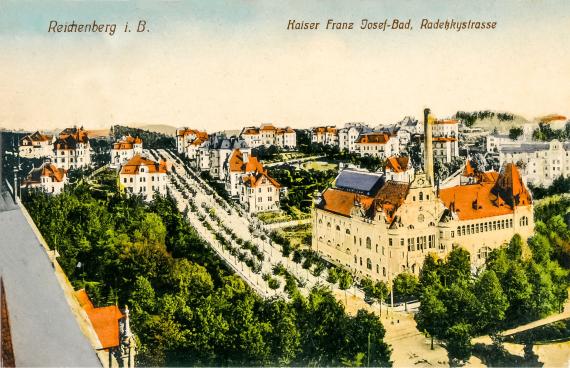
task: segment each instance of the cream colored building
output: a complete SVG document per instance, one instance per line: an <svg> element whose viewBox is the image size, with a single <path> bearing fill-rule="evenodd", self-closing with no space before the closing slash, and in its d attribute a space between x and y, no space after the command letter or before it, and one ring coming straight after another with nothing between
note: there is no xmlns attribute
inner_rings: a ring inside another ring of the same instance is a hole
<svg viewBox="0 0 570 368"><path fill-rule="evenodd" d="M28 158L32 158L53 157L53 137L49 135L41 134L38 130L35 133L27 135L20 139L19 146L19 153L20 157Z"/></svg>
<svg viewBox="0 0 570 368"><path fill-rule="evenodd" d="M340 173L335 182L335 187L325 190L315 202L312 221L313 228L312 248L331 261L350 269L356 276L388 281L400 272L408 271L418 275L427 254L434 253L442 257L459 245L470 252L473 266L481 266L490 251L509 241L517 232L524 238L532 235L534 226L532 200L515 166L507 164L502 172L474 173L470 184L456 186L436 192L433 176L433 159L428 148L425 159L427 172L416 172L411 182L388 180L382 175L346 170ZM427 111L425 119L426 141L431 143L431 125L433 121Z"/></svg>
<svg viewBox="0 0 570 368"><path fill-rule="evenodd" d="M60 133L53 145L53 163L66 170L87 167L91 165L91 159L90 144L87 131L82 128L75 128L67 128Z"/></svg>
<svg viewBox="0 0 570 368"><path fill-rule="evenodd" d="M266 147L275 146L285 149L292 149L296 148L296 133L291 127L281 128L277 128L270 124L264 124L259 127L247 127L243 129L239 137L244 140L250 148L256 148L262 146Z"/></svg>
<svg viewBox="0 0 570 368"><path fill-rule="evenodd" d="M67 180L66 170L62 169L51 163L43 163L40 167L32 169L25 180L22 183L21 188L38 188L46 193L56 195L62 193Z"/></svg>
<svg viewBox="0 0 570 368"><path fill-rule="evenodd" d="M399 139L385 132L375 132L373 133L361 134L355 142L356 153L361 156L370 156L382 158L386 158L390 156L399 154L400 150Z"/></svg>
<svg viewBox="0 0 570 368"><path fill-rule="evenodd" d="M111 152L111 166L119 167L130 160L130 159L136 155L142 155L143 151L143 142L141 138L137 137L131 137L130 135L122 137L119 141L114 143Z"/></svg>
<svg viewBox="0 0 570 368"><path fill-rule="evenodd" d="M549 142L522 143L516 146L512 145L508 146L504 146L499 149L499 159L501 164L508 163L514 163L521 168L524 177L528 183L537 186L550 186L555 179L561 176L567 177L570 176L570 142L561 142L557 140Z"/></svg>
<svg viewBox="0 0 570 368"><path fill-rule="evenodd" d="M338 129L334 126L322 126L320 127L316 127L311 130L311 142L315 144L319 144L335 146L339 145L339 140Z"/></svg>
<svg viewBox="0 0 570 368"><path fill-rule="evenodd" d="M176 129L176 138L177 152L180 154L184 154L191 159L195 159L198 147L209 138L207 132L189 128L184 128Z"/></svg>
<svg viewBox="0 0 570 368"><path fill-rule="evenodd" d="M122 166L120 171L119 178L120 187L124 189L128 193L142 196L145 200L149 201L153 198L155 191L162 195L166 195L167 191L167 163L163 161L156 162L140 155L136 155Z"/></svg>
<svg viewBox="0 0 570 368"><path fill-rule="evenodd" d="M245 175L241 178L240 191L240 202L249 213L256 213L268 211L276 211L280 209L280 192L281 186L276 180L269 176L266 170L262 171L258 171Z"/></svg>

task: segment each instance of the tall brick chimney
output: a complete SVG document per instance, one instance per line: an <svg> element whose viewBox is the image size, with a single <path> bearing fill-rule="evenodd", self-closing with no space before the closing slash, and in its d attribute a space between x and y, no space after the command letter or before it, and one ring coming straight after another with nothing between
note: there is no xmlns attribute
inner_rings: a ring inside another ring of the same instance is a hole
<svg viewBox="0 0 570 368"><path fill-rule="evenodd" d="M432 137L432 124L430 120L430 109L427 107L424 111L424 170L429 181L431 185L435 185L434 176L433 146Z"/></svg>

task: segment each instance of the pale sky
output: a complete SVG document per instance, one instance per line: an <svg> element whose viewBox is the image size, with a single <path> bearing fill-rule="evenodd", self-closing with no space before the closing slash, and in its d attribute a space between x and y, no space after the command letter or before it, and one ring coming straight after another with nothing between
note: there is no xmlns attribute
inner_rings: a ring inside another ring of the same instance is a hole
<svg viewBox="0 0 570 368"><path fill-rule="evenodd" d="M299 127L360 121L373 124L394 122L408 115L419 117L424 107L430 107L436 116L449 116L458 110L470 111L488 109L513 112L529 118L552 113L570 116L570 2L531 0L483 1L412 0L352 1L170 1L45 1L0 0L0 97L0 127L34 130L82 124L90 128L106 127L116 123L148 123L187 126L208 130L233 129L252 124L269 123ZM357 29L362 18L377 21L396 18L412 19L412 31L364 31L359 29L340 31L322 29L329 19L354 23ZM497 21L496 30L431 31L419 29L422 18ZM47 33L50 20L66 23L117 23L116 35L85 33ZM289 20L321 22L319 31L294 31L285 29ZM123 33L125 21L134 26L141 19L146 19L150 33Z"/></svg>

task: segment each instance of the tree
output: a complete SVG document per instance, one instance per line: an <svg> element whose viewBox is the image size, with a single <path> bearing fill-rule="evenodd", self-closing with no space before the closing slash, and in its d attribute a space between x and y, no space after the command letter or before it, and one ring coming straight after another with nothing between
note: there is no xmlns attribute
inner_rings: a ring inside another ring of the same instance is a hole
<svg viewBox="0 0 570 368"><path fill-rule="evenodd" d="M519 127L514 127L509 130L509 138L512 140L516 140L521 136L523 135L523 129Z"/></svg>
<svg viewBox="0 0 570 368"><path fill-rule="evenodd" d="M477 319L477 331L494 331L501 323L505 318L505 314L509 305L498 278L493 270L487 270L480 275L474 286L474 293L480 304L480 312Z"/></svg>
<svg viewBox="0 0 570 368"><path fill-rule="evenodd" d="M443 270L444 276L444 286L450 282L455 282L461 280L468 280L471 274L471 270L470 255L468 251L461 247L457 247L451 251L447 257L447 261L444 266Z"/></svg>
<svg viewBox="0 0 570 368"><path fill-rule="evenodd" d="M344 270L340 273L339 278L339 288L345 292L345 305L347 305L347 290L351 287L353 283L353 279L351 274L347 271Z"/></svg>
<svg viewBox="0 0 570 368"><path fill-rule="evenodd" d="M431 338L431 349L434 350L434 337L441 339L445 338L445 334L447 327L447 311L445 306L439 297L439 287L435 286L428 286L424 288L420 298L420 304L418 312L415 316L416 323L419 330L427 332Z"/></svg>
<svg viewBox="0 0 570 368"><path fill-rule="evenodd" d="M460 365L465 362L470 358L472 350L471 337L472 329L470 325L465 323L458 323L447 330L447 341L446 346L451 365Z"/></svg>
<svg viewBox="0 0 570 368"><path fill-rule="evenodd" d="M405 308L407 312L407 302L412 298L416 297L418 293L419 289L419 281L417 277L413 274L408 272L402 272L396 276L396 277L393 281L393 289L395 294L399 296L399 298L404 300L405 304Z"/></svg>

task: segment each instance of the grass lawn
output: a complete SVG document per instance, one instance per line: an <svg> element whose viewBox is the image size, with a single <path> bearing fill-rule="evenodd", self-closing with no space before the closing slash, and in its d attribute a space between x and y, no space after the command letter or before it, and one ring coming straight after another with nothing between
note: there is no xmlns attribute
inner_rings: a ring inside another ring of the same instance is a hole
<svg viewBox="0 0 570 368"><path fill-rule="evenodd" d="M312 226L309 222L309 224L297 225L298 226L289 227L278 230L278 233L284 237L290 240L292 248L296 248L300 247L302 248L306 248L310 246L311 240Z"/></svg>
<svg viewBox="0 0 570 368"><path fill-rule="evenodd" d="M320 171L335 170L338 168L338 164L321 161L311 161L302 164L302 167L307 170L313 169L314 170Z"/></svg>
<svg viewBox="0 0 570 368"><path fill-rule="evenodd" d="M292 220L291 216L282 211L272 211L268 212L261 212L256 215L259 219L261 221L267 224L269 224L279 222L283 222Z"/></svg>

